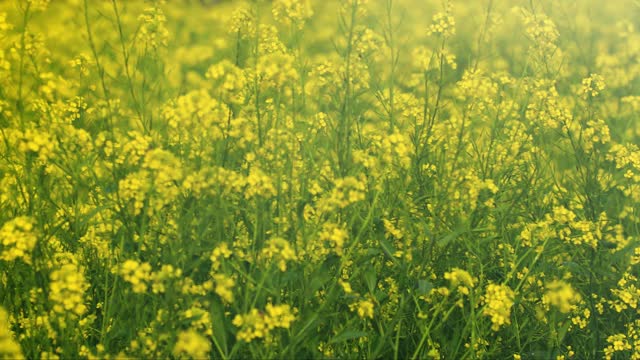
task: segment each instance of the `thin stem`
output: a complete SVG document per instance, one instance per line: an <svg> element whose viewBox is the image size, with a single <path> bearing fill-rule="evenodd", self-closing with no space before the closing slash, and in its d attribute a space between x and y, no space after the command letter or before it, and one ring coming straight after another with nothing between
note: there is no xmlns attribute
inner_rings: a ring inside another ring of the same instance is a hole
<svg viewBox="0 0 640 360"><path fill-rule="evenodd" d="M117 4L117 0L112 0L113 9L115 14L121 48L123 55L124 67L125 75L127 79L129 87L130 94L134 103L136 112L143 126L145 132L148 130L145 122L144 115L141 109L141 106L137 99L137 97L134 90L133 79L129 69L129 65L130 55L126 48L125 43L125 39L121 20Z"/></svg>

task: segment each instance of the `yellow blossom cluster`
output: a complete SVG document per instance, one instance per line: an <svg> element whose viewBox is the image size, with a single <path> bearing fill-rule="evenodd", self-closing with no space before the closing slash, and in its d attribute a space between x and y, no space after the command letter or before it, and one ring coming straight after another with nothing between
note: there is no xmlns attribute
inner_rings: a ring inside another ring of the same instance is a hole
<svg viewBox="0 0 640 360"><path fill-rule="evenodd" d="M627 324L627 329L626 333L620 333L609 336L606 340L608 345L603 350L605 359L609 360L614 358L616 352L620 353L630 359L636 360L640 359L640 320L636 320Z"/></svg>
<svg viewBox="0 0 640 360"><path fill-rule="evenodd" d="M356 312L360 318L366 318L373 319L374 315L374 303L369 299L363 299L365 300L360 300L354 303L349 305L350 310Z"/></svg>
<svg viewBox="0 0 640 360"><path fill-rule="evenodd" d="M469 295L470 289L473 289L476 281L474 279L467 271L457 268L453 268L450 272L444 272L444 279L449 280L452 287L456 288L461 293L465 295Z"/></svg>
<svg viewBox="0 0 640 360"><path fill-rule="evenodd" d="M14 141L18 139L17 149L26 155L33 154L35 157L44 162L53 157L57 146L57 142L54 137L50 133L36 129L28 129L23 132L17 132L12 136Z"/></svg>
<svg viewBox="0 0 640 360"><path fill-rule="evenodd" d="M157 49L160 47L166 47L168 44L169 32L165 25L166 21L166 18L161 8L157 7L151 7L144 10L144 13L140 15L138 19L141 24L137 35L140 41L152 49Z"/></svg>
<svg viewBox="0 0 640 360"><path fill-rule="evenodd" d="M214 274L213 278L215 282L215 290L214 288L215 293L219 295L221 299L228 303L233 302L233 294L232 290L234 285L235 285L235 281L231 278L223 274Z"/></svg>
<svg viewBox="0 0 640 360"><path fill-rule="evenodd" d="M305 20L313 16L313 11L310 0L275 0L272 9L273 15L276 20L286 25L294 24L299 29L303 28Z"/></svg>
<svg viewBox="0 0 640 360"><path fill-rule="evenodd" d="M611 289L611 291L615 297L610 303L610 304L618 313L626 309L630 308L639 312L638 304L640 301L640 288L638 278L632 274L625 272L620 280L619 280L615 289Z"/></svg>
<svg viewBox="0 0 640 360"><path fill-rule="evenodd" d="M243 104L246 98L246 91L247 79L242 69L238 67L234 64L227 60L224 60L209 67L205 75L207 78L212 80L212 86L214 90L219 93L226 102L236 104Z"/></svg>
<svg viewBox="0 0 640 360"><path fill-rule="evenodd" d="M595 358L640 360L640 180L640 29L636 20L640 1L520 1L378 0L166 1L0 0L0 358L355 358L458 359Z"/></svg>
<svg viewBox="0 0 640 360"><path fill-rule="evenodd" d="M273 330L279 328L288 329L293 321L296 319L295 314L296 310L285 304L281 305L273 305L267 304L264 313L254 307L250 312L243 315L236 315L233 321L233 325L240 328L236 336L241 341L250 342L255 339L268 338Z"/></svg>
<svg viewBox="0 0 640 360"><path fill-rule="evenodd" d="M53 305L53 310L61 315L72 314L76 316L81 316L86 312L87 308L84 298L84 292L88 289L89 285L86 281L82 268L72 262L70 262L62 265L51 273L50 277L51 281L49 292L49 298Z"/></svg>
<svg viewBox="0 0 640 360"><path fill-rule="evenodd" d="M347 177L345 178L336 179L334 182L335 187L331 191L327 193L318 201L317 208L320 212L330 212L340 208L344 208L350 205L358 202L364 200L365 196L365 183L360 179L353 177Z"/></svg>
<svg viewBox="0 0 640 360"><path fill-rule="evenodd" d="M151 279L151 265L145 262L141 263L135 260L129 259L123 262L118 269L118 273L122 276L124 280L131 284L133 292L138 293L145 293L148 288L149 282Z"/></svg>
<svg viewBox="0 0 640 360"><path fill-rule="evenodd" d="M444 37L450 37L456 34L455 22L455 18L452 16L450 6L451 8L451 3L447 3L448 8L446 12L439 12L432 16L432 23L428 30L429 34L440 34Z"/></svg>
<svg viewBox="0 0 640 360"><path fill-rule="evenodd" d="M342 255L345 243L349 237L348 232L341 226L337 224L326 222L323 226L318 238L320 244L317 250L333 252L338 255Z"/></svg>
<svg viewBox="0 0 640 360"><path fill-rule="evenodd" d="M34 220L28 217L18 217L6 222L5 222L0 230L0 243L2 246L0 249L0 259L7 261L13 261L19 259L27 263L31 263L31 254L36 245L38 238L34 228Z"/></svg>
<svg viewBox="0 0 640 360"><path fill-rule="evenodd" d="M194 330L190 329L190 330L180 332L173 350L173 355L179 358L187 357L193 359L199 359L206 358L211 350L211 344L209 340Z"/></svg>
<svg viewBox="0 0 640 360"><path fill-rule="evenodd" d="M181 279L183 274L181 269L177 268L170 264L166 264L161 267L158 271L153 273L151 277L152 279L152 284L151 289L154 294L158 294L165 293L168 288L173 285L176 280ZM134 283L134 287L136 286Z"/></svg>
<svg viewBox="0 0 640 360"><path fill-rule="evenodd" d="M597 74L591 74L590 76L582 80L582 87L581 91L584 96L589 97L595 97L605 89L605 84L604 79L601 75Z"/></svg>
<svg viewBox="0 0 640 360"><path fill-rule="evenodd" d="M545 285L546 290L542 298L542 302L548 309L552 306L558 309L562 313L568 313L576 310L578 306L582 303L582 296L578 293L575 290L571 285L564 281L560 280L553 280Z"/></svg>
<svg viewBox="0 0 640 360"><path fill-rule="evenodd" d="M497 331L502 327L511 324L511 311L514 301L514 291L506 285L490 284L485 288L484 301L485 306L483 310L483 315L490 317L492 324L491 330Z"/></svg>
<svg viewBox="0 0 640 360"><path fill-rule="evenodd" d="M282 238L275 237L268 240L266 246L261 250L261 255L270 262L275 262L282 273L287 270L287 262L292 261L296 261L298 258L294 249L292 248L290 243L286 240Z"/></svg>
<svg viewBox="0 0 640 360"><path fill-rule="evenodd" d="M11 330L11 325L9 319L9 314L2 308L0 308L0 357L4 359L24 359L21 348L19 344L15 339L12 331Z"/></svg>

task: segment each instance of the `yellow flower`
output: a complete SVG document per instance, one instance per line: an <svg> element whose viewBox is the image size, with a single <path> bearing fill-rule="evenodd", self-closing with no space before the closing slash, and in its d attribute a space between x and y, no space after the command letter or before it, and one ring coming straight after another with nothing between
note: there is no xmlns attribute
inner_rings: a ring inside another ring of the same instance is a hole
<svg viewBox="0 0 640 360"><path fill-rule="evenodd" d="M261 170L257 168L252 168L246 180L247 184L247 188L245 192L245 198L250 199L258 196L266 198L270 198L276 194L276 190L273 182L270 176L266 174Z"/></svg>
<svg viewBox="0 0 640 360"><path fill-rule="evenodd" d="M50 286L49 298L54 305L53 310L57 313L62 315L71 313L80 316L84 314L87 309L84 303L83 295L89 285L85 280L84 275L80 267L76 264L72 262L71 263L63 264L60 268L53 271L50 276L51 281Z"/></svg>
<svg viewBox="0 0 640 360"><path fill-rule="evenodd" d="M345 243L348 239L348 233L345 229L338 225L333 223L325 223L322 230L319 235L319 240L323 242L327 242L331 247L336 254L341 256L343 252L343 248Z"/></svg>
<svg viewBox="0 0 640 360"><path fill-rule="evenodd" d="M542 301L548 310L550 306L556 307L562 313L568 313L576 309L578 305L582 302L582 296L574 290L571 285L561 280L553 280L545 286L547 290L542 297Z"/></svg>
<svg viewBox="0 0 640 360"><path fill-rule="evenodd" d="M196 302L193 306L182 313L182 318L189 321L191 326L193 330L197 330L204 331L205 334L210 336L213 334L211 316L209 312L201 308L200 304ZM164 309L160 309L156 317L157 321L161 321L162 317L167 313Z"/></svg>
<svg viewBox="0 0 640 360"><path fill-rule="evenodd" d="M153 284L152 286L152 290L154 294L164 293L166 290L166 286L168 282L174 279L179 279L182 275L182 269L175 269L172 265L163 265L161 269L157 272L152 275Z"/></svg>
<svg viewBox="0 0 640 360"><path fill-rule="evenodd" d="M14 340L14 336L10 328L10 324L9 317L7 313L4 309L0 307L0 358L5 359L24 359L21 348L18 342Z"/></svg>
<svg viewBox="0 0 640 360"><path fill-rule="evenodd" d="M335 188L320 199L317 206L319 211L323 212L330 212L339 208L344 208L350 205L365 200L365 183L363 178L350 177L335 179ZM316 184L312 185L312 192L319 193L322 191L314 189L320 187Z"/></svg>
<svg viewBox="0 0 640 360"><path fill-rule="evenodd" d="M458 268L454 268L451 272L446 272L443 277L451 282L451 287L456 287L460 294L469 295L470 289L474 287L475 281L470 274L466 271Z"/></svg>
<svg viewBox="0 0 640 360"><path fill-rule="evenodd" d="M31 253L35 247L37 241L37 237L34 231L34 219L27 217L18 217L5 223L0 230L0 260L11 261L20 259L29 264L31 263Z"/></svg>
<svg viewBox="0 0 640 360"><path fill-rule="evenodd" d="M352 288L349 282L344 281L340 280L339 279L339 283L343 289L345 293L349 294L353 292Z"/></svg>
<svg viewBox="0 0 640 360"><path fill-rule="evenodd" d="M49 133L35 129L27 129L22 136L22 138L18 146L19 150L25 153L30 153L37 154L38 158L44 162L53 157L56 148L58 144L53 135Z"/></svg>
<svg viewBox="0 0 640 360"><path fill-rule="evenodd" d="M456 30L455 25L455 20L451 13L450 5L444 13L442 12L436 13L432 18L432 23L429 28L428 31L429 34L440 34L445 37L450 37L456 34Z"/></svg>
<svg viewBox="0 0 640 360"><path fill-rule="evenodd" d="M368 318L373 319L374 311L374 303L368 299L360 300L354 303L349 306L351 311L356 311L360 318Z"/></svg>
<svg viewBox="0 0 640 360"><path fill-rule="evenodd" d="M290 306L286 304L278 305L266 304L266 312L267 316L265 319L265 321L268 325L270 329L277 328L277 327L282 328L288 329L290 325L295 319Z"/></svg>
<svg viewBox="0 0 640 360"><path fill-rule="evenodd" d="M231 323L240 329L236 335L237 339L250 343L253 339L262 338L266 338L270 335L270 331L277 328L283 328L288 329L291 323L296 319L293 313L298 311L285 304L279 305L266 304L266 313L262 312L255 308L250 310L250 312L243 315L237 314Z"/></svg>
<svg viewBox="0 0 640 360"><path fill-rule="evenodd" d="M473 278L467 271L457 268L453 268L451 272L447 272L444 274L444 278L450 281L452 286L457 286L460 284L470 287L474 287L475 282Z"/></svg>
<svg viewBox="0 0 640 360"><path fill-rule="evenodd" d="M190 330L179 332L178 339L173 349L173 355L180 358L185 357L195 359L199 359L208 358L211 347L210 341L195 330L191 329Z"/></svg>
<svg viewBox="0 0 640 360"><path fill-rule="evenodd" d="M278 267L282 272L286 271L287 267L287 261L293 261L297 260L297 256L295 251L287 240L277 237L275 237L268 240L265 248L262 249L261 253L262 257L269 260L273 260L277 261Z"/></svg>
<svg viewBox="0 0 640 360"><path fill-rule="evenodd" d="M212 270L216 271L220 268L222 259L227 259L231 257L232 253L227 243L222 243L216 247L212 252L210 258L212 262Z"/></svg>
<svg viewBox="0 0 640 360"><path fill-rule="evenodd" d="M606 88L605 87L604 78L600 75L592 73L590 76L582 80L582 90L583 96L588 97L595 97Z"/></svg>
<svg viewBox="0 0 640 360"><path fill-rule="evenodd" d="M514 302L514 291L505 285L490 284L487 285L484 297L484 302L485 306L483 312L483 314L490 317L492 322L492 331L498 331L501 326L510 324L510 318L511 308Z"/></svg>
<svg viewBox="0 0 640 360"><path fill-rule="evenodd" d="M209 67L206 74L206 78L211 79L214 84L213 89L220 94L225 101L236 104L242 104L245 100L245 88L247 81L246 77L242 69L238 67L229 60L224 60Z"/></svg>
<svg viewBox="0 0 640 360"><path fill-rule="evenodd" d="M133 291L136 293L143 293L147 291L148 281L152 279L151 272L151 267L149 263L140 263L134 260L127 260L122 263L120 267L119 274L123 277L125 281L129 282L132 286Z"/></svg>
<svg viewBox="0 0 640 360"><path fill-rule="evenodd" d="M150 7L145 9L143 14L139 16L138 20L141 23L137 34L140 41L151 48L156 49L160 47L166 47L168 43L169 32L165 26L166 18L162 10L158 7Z"/></svg>
<svg viewBox="0 0 640 360"><path fill-rule="evenodd" d="M275 19L279 22L285 25L295 24L298 29L302 29L304 25L304 21L314 15L311 6L311 0L273 0L272 12Z"/></svg>
<svg viewBox="0 0 640 360"><path fill-rule="evenodd" d="M221 274L215 274L213 276L215 283L215 290L216 294L220 296L226 303L233 303L233 294L232 290L234 285L235 285L235 281L231 278L225 275Z"/></svg>
<svg viewBox="0 0 640 360"><path fill-rule="evenodd" d="M233 318L232 324L241 328L236 335L237 339L247 342L251 342L253 339L266 337L268 330L264 315L255 308L250 310L250 312L243 315L238 314Z"/></svg>

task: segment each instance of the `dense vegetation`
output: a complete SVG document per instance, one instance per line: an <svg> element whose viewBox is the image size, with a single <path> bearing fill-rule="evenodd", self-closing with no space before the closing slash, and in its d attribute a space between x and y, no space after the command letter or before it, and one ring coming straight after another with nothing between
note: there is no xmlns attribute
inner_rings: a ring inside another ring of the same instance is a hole
<svg viewBox="0 0 640 360"><path fill-rule="evenodd" d="M640 3L632 0L609 1L377 0L169 1L15 0L0 2L0 358L226 358L543 359L640 358L640 40Z"/></svg>

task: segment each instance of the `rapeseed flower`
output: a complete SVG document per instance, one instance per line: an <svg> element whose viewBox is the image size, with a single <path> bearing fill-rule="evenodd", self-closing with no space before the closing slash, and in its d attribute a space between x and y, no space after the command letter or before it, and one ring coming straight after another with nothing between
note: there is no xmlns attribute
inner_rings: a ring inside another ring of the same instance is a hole
<svg viewBox="0 0 640 360"><path fill-rule="evenodd" d="M494 331L498 331L503 326L511 324L511 309L514 303L514 297L515 295L512 289L505 285L489 284L486 288L483 302L485 306L483 310L483 315L490 317L492 324L491 329Z"/></svg>
<svg viewBox="0 0 640 360"><path fill-rule="evenodd" d="M0 253L0 259L7 261L14 261L18 258L28 264L31 264L31 253L36 245L38 238L34 228L35 223L33 219L28 217L18 217L5 223L0 230L0 245L2 245Z"/></svg>
<svg viewBox="0 0 640 360"><path fill-rule="evenodd" d="M191 329L190 330L179 332L178 339L173 349L173 355L180 358L185 357L196 359L200 359L208 357L211 347L210 341L196 331Z"/></svg>
<svg viewBox="0 0 640 360"><path fill-rule="evenodd" d="M0 308L0 358L15 359L24 359L21 348L19 344L15 339L10 327L9 316L7 312L2 308Z"/></svg>

